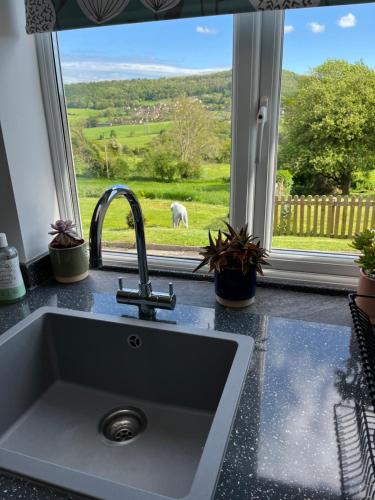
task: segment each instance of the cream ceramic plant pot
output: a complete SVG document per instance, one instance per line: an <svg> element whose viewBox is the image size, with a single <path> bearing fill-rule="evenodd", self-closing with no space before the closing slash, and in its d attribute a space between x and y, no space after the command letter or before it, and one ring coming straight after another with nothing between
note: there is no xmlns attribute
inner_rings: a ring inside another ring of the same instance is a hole
<svg viewBox="0 0 375 500"><path fill-rule="evenodd" d="M366 295L373 296L374 299L362 297L357 297L356 302L358 306L369 316L372 324L375 324L375 279L371 278L365 274L361 269L360 272L360 277L358 285L357 294L360 295Z"/></svg>
<svg viewBox="0 0 375 500"><path fill-rule="evenodd" d="M88 254L88 247L86 241L80 245L73 247L60 249L58 248L54 248L49 245L49 251L52 267L56 281L63 283L72 283L80 281L84 279L88 276L89 263Z"/></svg>

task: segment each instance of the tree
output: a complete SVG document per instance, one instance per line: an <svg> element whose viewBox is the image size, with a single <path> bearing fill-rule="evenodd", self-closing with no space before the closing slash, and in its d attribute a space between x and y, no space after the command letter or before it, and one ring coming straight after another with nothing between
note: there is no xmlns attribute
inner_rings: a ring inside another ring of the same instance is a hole
<svg viewBox="0 0 375 500"><path fill-rule="evenodd" d="M217 146L217 141L214 133L214 129L210 114L204 107L198 99L184 97L176 100L172 113L172 128L164 134L170 141L176 160L191 163L193 164L202 159L214 156Z"/></svg>
<svg viewBox="0 0 375 500"><path fill-rule="evenodd" d="M169 182L176 178L178 171L176 164L169 150L158 145L156 145L147 151L140 166L143 171L158 180L163 180Z"/></svg>
<svg viewBox="0 0 375 500"><path fill-rule="evenodd" d="M101 158L99 148L87 140L81 127L77 126L71 128L71 136L73 151L74 151L75 169L77 175L88 176L100 176L103 168L103 162Z"/></svg>
<svg viewBox="0 0 375 500"><path fill-rule="evenodd" d="M197 163L193 163L176 159L170 144L164 137L156 139L150 143L150 147L145 154L142 162L140 165L143 171L155 179L169 182L173 180L196 178L200 178L202 171L201 166Z"/></svg>
<svg viewBox="0 0 375 500"><path fill-rule="evenodd" d="M228 138L222 139L220 140L216 157L216 161L220 163L229 163L231 159L231 142L232 142L230 137L226 137Z"/></svg>
<svg viewBox="0 0 375 500"><path fill-rule="evenodd" d="M338 187L344 195L349 193L355 172L367 172L375 167L375 72L361 62L353 64L339 60L329 60L314 69L309 77L300 80L297 93L285 101L285 113L282 119L283 125L283 132L280 143L279 168L289 168L294 174L308 180L313 176L323 178L319 183Z"/></svg>
<svg viewBox="0 0 375 500"><path fill-rule="evenodd" d="M198 178L201 177L202 172L202 168L201 165L187 162L185 161L178 161L175 166L176 166L178 177L182 179Z"/></svg>
<svg viewBox="0 0 375 500"><path fill-rule="evenodd" d="M114 155L115 154L121 154L122 152L122 147L119 141L114 137L107 143L108 145L111 149Z"/></svg>
<svg viewBox="0 0 375 500"><path fill-rule="evenodd" d="M124 158L118 157L110 159L110 177L113 178L125 179L128 176L130 169L129 165Z"/></svg>

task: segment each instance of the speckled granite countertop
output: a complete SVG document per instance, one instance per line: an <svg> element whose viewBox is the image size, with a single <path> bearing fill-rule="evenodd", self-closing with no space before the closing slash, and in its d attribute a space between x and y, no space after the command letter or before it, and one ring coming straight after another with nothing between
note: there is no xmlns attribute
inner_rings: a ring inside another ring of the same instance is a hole
<svg viewBox="0 0 375 500"><path fill-rule="evenodd" d="M345 483L340 466L337 436L337 413L341 407L366 399L361 382L356 344L352 336L345 297L329 297L278 290L274 292L259 290L256 306L242 311L231 311L214 304L212 284L180 281L175 284L179 303L175 311L159 311L158 319L252 336L256 342L256 349L247 378L216 491L215 500L275 500L292 499L325 500L346 498ZM89 279L80 284L63 286L50 283L29 291L26 299L17 305L0 307L0 333L43 305L117 315L136 315L136 308L117 304L114 297L116 274L98 271L92 273ZM82 498L63 491L3 472L0 476L0 499L40 500L62 500ZM167 280L155 279L154 289L165 288ZM130 275L127 279L131 287L137 277ZM294 309L297 320L289 319ZM336 319L341 325L331 323Z"/></svg>

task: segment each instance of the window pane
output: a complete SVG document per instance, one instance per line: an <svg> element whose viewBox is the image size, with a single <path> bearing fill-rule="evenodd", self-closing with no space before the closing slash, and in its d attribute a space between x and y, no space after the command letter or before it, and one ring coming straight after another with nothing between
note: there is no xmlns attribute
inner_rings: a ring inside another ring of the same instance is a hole
<svg viewBox="0 0 375 500"><path fill-rule="evenodd" d="M273 249L295 249L341 253L354 253L350 244L355 233L375 226L375 54L373 49L375 42L373 23L375 8L374 4L286 11L279 133L279 145L274 212Z"/></svg>
<svg viewBox="0 0 375 500"><path fill-rule="evenodd" d="M146 239L150 254L184 257L197 256L198 247L206 244L208 229L219 229L228 218L230 183L232 52L233 16L218 16L210 18L181 20L67 31L59 34L59 45L67 108L84 233L87 239L91 216L96 202L105 189L114 184L122 183L130 186L139 198L145 218ZM124 199L114 201L106 216L102 240L109 249L134 251L134 233L130 208ZM173 212L177 228L173 227Z"/></svg>

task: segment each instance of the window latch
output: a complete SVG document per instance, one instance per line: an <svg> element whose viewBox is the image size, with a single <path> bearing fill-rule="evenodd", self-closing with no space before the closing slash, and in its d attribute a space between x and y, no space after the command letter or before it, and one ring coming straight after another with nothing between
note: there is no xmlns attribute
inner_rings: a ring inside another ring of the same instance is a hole
<svg viewBox="0 0 375 500"><path fill-rule="evenodd" d="M255 161L255 166L259 165L260 161L261 153L262 149L263 137L264 127L267 122L268 118L268 102L269 100L267 96L261 96L259 102L259 107L257 115L257 141Z"/></svg>

